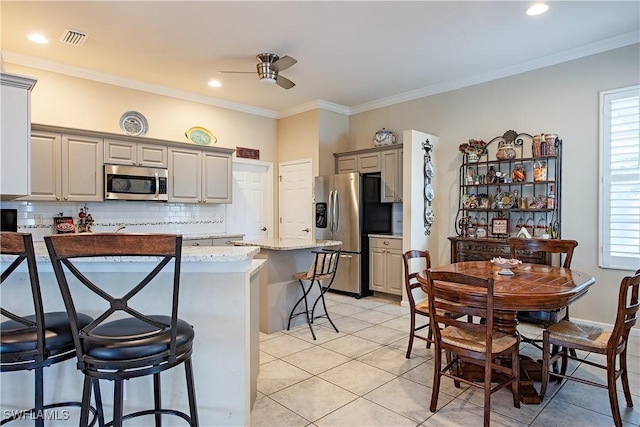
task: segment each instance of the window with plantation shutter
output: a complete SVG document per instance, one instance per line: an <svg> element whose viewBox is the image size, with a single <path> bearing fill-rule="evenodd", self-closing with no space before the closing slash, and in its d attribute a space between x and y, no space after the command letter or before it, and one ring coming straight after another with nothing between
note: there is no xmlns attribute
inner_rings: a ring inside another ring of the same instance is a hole
<svg viewBox="0 0 640 427"><path fill-rule="evenodd" d="M599 203L600 210L599 223L599 265L604 268L634 270L640 268L640 85L626 88L601 92L600 97L601 112L600 129L600 180Z"/></svg>

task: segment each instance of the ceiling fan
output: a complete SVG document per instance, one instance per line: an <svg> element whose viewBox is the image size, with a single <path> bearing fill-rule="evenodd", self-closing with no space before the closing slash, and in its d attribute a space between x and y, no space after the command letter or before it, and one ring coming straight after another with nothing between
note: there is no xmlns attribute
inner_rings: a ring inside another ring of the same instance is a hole
<svg viewBox="0 0 640 427"><path fill-rule="evenodd" d="M283 56L281 59L278 55L270 53L262 53L255 56L258 62L257 67L257 72L261 83L269 85L277 84L285 89L290 89L296 85L290 80L280 75L279 72L288 68L297 63L297 60L289 56ZM252 74L254 72L242 71L219 71L219 73L248 73Z"/></svg>

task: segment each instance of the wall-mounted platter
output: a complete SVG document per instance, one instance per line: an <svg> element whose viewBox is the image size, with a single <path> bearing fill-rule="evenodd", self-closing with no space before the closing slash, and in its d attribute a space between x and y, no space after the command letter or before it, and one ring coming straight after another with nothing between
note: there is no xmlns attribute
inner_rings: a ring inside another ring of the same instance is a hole
<svg viewBox="0 0 640 427"><path fill-rule="evenodd" d="M120 118L120 127L123 133L133 136L143 136L147 133L148 129L148 123L145 117L141 113L134 111L126 111Z"/></svg>
<svg viewBox="0 0 640 427"><path fill-rule="evenodd" d="M185 134L188 140L196 144L201 145L211 145L216 143L217 139L208 129L201 127L196 126L189 129Z"/></svg>

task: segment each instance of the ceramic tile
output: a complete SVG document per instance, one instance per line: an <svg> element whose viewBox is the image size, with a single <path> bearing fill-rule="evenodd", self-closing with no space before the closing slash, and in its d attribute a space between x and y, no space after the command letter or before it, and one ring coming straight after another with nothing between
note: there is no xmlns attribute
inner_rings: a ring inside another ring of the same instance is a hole
<svg viewBox="0 0 640 427"><path fill-rule="evenodd" d="M353 335L376 342L380 344L389 344L395 342L399 339L407 336L407 334L399 331L395 329L389 328L379 325L367 328L353 333Z"/></svg>
<svg viewBox="0 0 640 427"><path fill-rule="evenodd" d="M316 375L335 367L339 365L343 365L351 360L350 358L330 350L317 346L316 346L285 357L282 359L291 364L312 374Z"/></svg>
<svg viewBox="0 0 640 427"><path fill-rule="evenodd" d="M265 352L275 357L280 358L308 348L313 345L301 339L289 335L281 334L280 336L260 343L260 350Z"/></svg>
<svg viewBox="0 0 640 427"><path fill-rule="evenodd" d="M322 344L348 335L340 331L340 319L334 319L332 315L333 322L339 330L337 333L333 328L329 322L317 324L314 322L313 327L316 339L314 339L309 328L306 324L302 327L297 328L296 330L291 332L291 336L295 337L316 345Z"/></svg>
<svg viewBox="0 0 640 427"><path fill-rule="evenodd" d="M434 357L434 348L433 344L429 350L426 347L427 342L414 337L413 345L412 346L411 357L421 357L425 359L429 359ZM407 336L389 344L389 347L401 351L406 355L406 353L409 341L409 336L405 335ZM424 331L419 331L419 333L421 336Z"/></svg>
<svg viewBox="0 0 640 427"><path fill-rule="evenodd" d="M388 304L373 308L374 311L379 311L399 316L406 315L410 312L409 307L405 307L398 304Z"/></svg>
<svg viewBox="0 0 640 427"><path fill-rule="evenodd" d="M332 302L327 304L327 309L330 315L334 313L344 316L350 316L356 313L366 311L363 307L361 307L346 303L342 302Z"/></svg>
<svg viewBox="0 0 640 427"><path fill-rule="evenodd" d="M438 401L437 411L430 416L421 426L478 426L483 425L484 411L483 407L461 399L454 399L448 403ZM490 419L490 423L492 427L498 426L511 427L523 427L528 425L494 412L491 412ZM567 426L568 424L549 423L547 426Z"/></svg>
<svg viewBox="0 0 640 427"><path fill-rule="evenodd" d="M262 351L260 351L260 364L263 364L271 361L276 360L276 358Z"/></svg>
<svg viewBox="0 0 640 427"><path fill-rule="evenodd" d="M401 375L401 377L429 387L433 387L434 363L433 359L427 360L423 363ZM441 378L440 392L448 394L452 396L458 396L470 387L462 383L459 389L455 387L453 380L445 377Z"/></svg>
<svg viewBox="0 0 640 427"><path fill-rule="evenodd" d="M415 422L398 414L367 400L360 398L315 422L320 427L360 426L375 427L390 427L415 426Z"/></svg>
<svg viewBox="0 0 640 427"><path fill-rule="evenodd" d="M251 427L271 427L275 426L290 427L303 427L308 425L309 421L298 415L270 398L266 397L256 401L251 413Z"/></svg>
<svg viewBox="0 0 640 427"><path fill-rule="evenodd" d="M565 426L572 427L580 427L584 426L595 427L609 427L613 425L613 421L611 417L585 408L574 405L572 403L554 398L543 408L541 412L531 424L531 427ZM609 400L605 398L605 403Z"/></svg>
<svg viewBox="0 0 640 427"><path fill-rule="evenodd" d="M411 323L410 322L410 317L408 314L403 316L397 317L386 322L381 323L380 326L381 326L397 330L408 334L410 330ZM420 326L428 323L428 321L422 320L423 316L416 317L416 326Z"/></svg>
<svg viewBox="0 0 640 427"><path fill-rule="evenodd" d="M409 359L405 359L405 353L390 347L384 347L357 358L358 360L398 376L403 374L424 363L425 363L425 359L416 356Z"/></svg>
<svg viewBox="0 0 640 427"><path fill-rule="evenodd" d="M349 391L361 396L389 381L395 378L396 376L367 364L353 360L318 375L319 377L324 379Z"/></svg>
<svg viewBox="0 0 640 427"><path fill-rule="evenodd" d="M309 378L311 374L290 364L280 360L275 360L261 365L257 382L257 387L258 391L266 395L270 394Z"/></svg>
<svg viewBox="0 0 640 427"><path fill-rule="evenodd" d="M385 322L398 317L398 316L391 314L373 310L365 310L351 315L351 317L366 321L372 323L377 324Z"/></svg>
<svg viewBox="0 0 640 427"><path fill-rule="evenodd" d="M379 344L353 335L348 335L341 338L322 344L322 347L329 349L349 357L351 358L355 358L383 347Z"/></svg>
<svg viewBox="0 0 640 427"><path fill-rule="evenodd" d="M354 394L318 377L313 377L273 394L270 397L279 403L308 420L315 422L320 418L332 412L357 398L357 395Z"/></svg>
<svg viewBox="0 0 640 427"><path fill-rule="evenodd" d="M357 331L373 326L373 323L368 322L348 316L346 316L334 322L340 331L347 334L351 334Z"/></svg>

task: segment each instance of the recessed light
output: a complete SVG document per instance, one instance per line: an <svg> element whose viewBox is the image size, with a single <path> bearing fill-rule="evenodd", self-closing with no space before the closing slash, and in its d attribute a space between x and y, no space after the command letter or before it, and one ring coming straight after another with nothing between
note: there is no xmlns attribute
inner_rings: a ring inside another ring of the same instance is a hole
<svg viewBox="0 0 640 427"><path fill-rule="evenodd" d="M526 10L526 14L530 16L534 16L539 15L544 13L548 10L549 6L547 4L541 3L536 3L531 6Z"/></svg>
<svg viewBox="0 0 640 427"><path fill-rule="evenodd" d="M32 34L28 36L28 39L36 43L43 44L47 44L48 42L48 40L44 35L40 34Z"/></svg>
<svg viewBox="0 0 640 427"><path fill-rule="evenodd" d="M220 81L216 80L213 80L209 81L208 85L212 87L221 87L222 85Z"/></svg>

